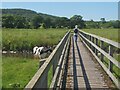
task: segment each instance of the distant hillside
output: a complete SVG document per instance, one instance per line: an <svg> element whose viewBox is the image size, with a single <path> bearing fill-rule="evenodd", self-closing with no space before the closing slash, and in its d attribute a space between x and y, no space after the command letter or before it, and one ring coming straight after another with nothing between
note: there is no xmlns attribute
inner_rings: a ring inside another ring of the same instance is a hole
<svg viewBox="0 0 120 90"><path fill-rule="evenodd" d="M45 18L49 18L54 19L59 18L59 17L46 14L40 13L35 12L35 11L24 9L2 9L2 14L5 15L9 15L7 14L14 15L19 15L25 17L29 19L31 19L37 15L39 15L43 17L45 20Z"/></svg>

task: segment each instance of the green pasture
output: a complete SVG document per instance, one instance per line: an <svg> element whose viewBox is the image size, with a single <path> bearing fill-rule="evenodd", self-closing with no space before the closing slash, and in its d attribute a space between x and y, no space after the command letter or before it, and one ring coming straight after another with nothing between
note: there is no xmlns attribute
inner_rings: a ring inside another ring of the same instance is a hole
<svg viewBox="0 0 120 90"><path fill-rule="evenodd" d="M38 70L39 60L30 59L26 58L18 57L4 57L3 55L2 60L2 85L3 89L6 88L16 88L20 87L21 88L25 87L25 86L30 80L34 75L37 70Z"/></svg>
<svg viewBox="0 0 120 90"><path fill-rule="evenodd" d="M28 49L26 50L32 50L32 49L35 45L40 46L52 46L58 44L59 40L60 41L67 31L66 29L3 29L2 32L2 40L3 50L12 50L17 51L24 50Z"/></svg>
<svg viewBox="0 0 120 90"><path fill-rule="evenodd" d="M33 47L37 45L40 46L50 46L57 45L62 38L68 30L64 29L3 29L2 32L2 46L3 50L13 50L17 51L22 50L32 50ZM35 73L38 69L39 62L38 60L34 60L29 58L17 57L13 57L3 56L2 59L2 87L5 88L18 88L16 87L24 88L26 85L31 79L34 75ZM83 31L90 33L91 33L110 39L119 42L118 37L118 29L83 29ZM120 79L120 75L118 72L120 71L117 67L113 66L113 70L114 70L113 74L119 79ZM52 66L48 74L48 86L49 86L51 81L52 75ZM108 61L105 57L103 62L107 67L108 65ZM118 60L119 57L115 55L114 57Z"/></svg>
<svg viewBox="0 0 120 90"><path fill-rule="evenodd" d="M119 36L120 30L118 29L83 29L83 31L93 34L106 38L107 38L114 41L119 42L120 42L120 34Z"/></svg>
<svg viewBox="0 0 120 90"><path fill-rule="evenodd" d="M32 50L32 49L35 45L42 46L50 46L57 45L62 38L68 30L62 29L3 29L2 32L2 46L3 50L13 50L17 51L26 49L28 50ZM2 85L3 89L10 88L14 89L20 87L20 88L24 88L26 85L31 79L37 71L38 69L39 61L37 60L32 59L28 58L8 56L3 56L2 59L2 77L3 83ZM52 75L52 69L51 67L49 74L48 80L48 84L49 86L51 81Z"/></svg>

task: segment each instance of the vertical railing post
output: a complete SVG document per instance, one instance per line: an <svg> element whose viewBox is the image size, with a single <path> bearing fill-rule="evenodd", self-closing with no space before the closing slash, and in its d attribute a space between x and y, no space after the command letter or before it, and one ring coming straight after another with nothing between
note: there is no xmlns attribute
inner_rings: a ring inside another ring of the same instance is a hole
<svg viewBox="0 0 120 90"><path fill-rule="evenodd" d="M113 48L110 44L109 46L109 55L112 56L113 56ZM112 72L113 63L109 60L109 70Z"/></svg>
<svg viewBox="0 0 120 90"><path fill-rule="evenodd" d="M92 49L94 53L95 51L95 49L92 45ZM94 44L94 37L92 37L92 41Z"/></svg>
<svg viewBox="0 0 120 90"><path fill-rule="evenodd" d="M103 51L104 47L104 42L102 40L100 43L100 47ZM104 57L102 53L101 54L101 61L103 61Z"/></svg>
<svg viewBox="0 0 120 90"><path fill-rule="evenodd" d="M98 57L98 51L99 50L95 49L95 53ZM95 42L98 47L98 39L96 37L96 42Z"/></svg>
<svg viewBox="0 0 120 90"><path fill-rule="evenodd" d="M43 59L39 61L39 68L43 65L46 60L47 59Z"/></svg>
<svg viewBox="0 0 120 90"><path fill-rule="evenodd" d="M90 35L90 41L92 41L92 37ZM90 48L92 48L91 44L90 43Z"/></svg>
<svg viewBox="0 0 120 90"><path fill-rule="evenodd" d="M84 34L84 37L87 38L86 36L88 35ZM86 43L87 43L86 39L85 42Z"/></svg>

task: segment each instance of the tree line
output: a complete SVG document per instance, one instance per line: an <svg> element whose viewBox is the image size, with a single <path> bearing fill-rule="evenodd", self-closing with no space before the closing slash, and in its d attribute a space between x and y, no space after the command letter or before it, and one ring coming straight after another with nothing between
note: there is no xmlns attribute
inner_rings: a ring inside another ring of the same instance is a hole
<svg viewBox="0 0 120 90"><path fill-rule="evenodd" d="M39 13L34 12L34 11L22 9L3 9L2 12L3 13L2 18L2 27L5 28L35 28L33 29L42 28L67 28L71 29L69 28L75 28L73 27L77 24L79 28L89 28L87 29L94 28L120 28L120 20L106 21L105 18L101 18L100 21L96 21L92 20L86 21L82 19L84 18L80 15L75 15L70 18L70 19L66 17L59 17L45 14Z"/></svg>

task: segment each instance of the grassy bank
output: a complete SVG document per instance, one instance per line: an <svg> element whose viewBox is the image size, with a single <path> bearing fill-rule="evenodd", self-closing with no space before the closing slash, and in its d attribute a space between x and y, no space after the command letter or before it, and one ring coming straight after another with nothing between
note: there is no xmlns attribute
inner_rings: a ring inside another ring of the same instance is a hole
<svg viewBox="0 0 120 90"><path fill-rule="evenodd" d="M30 59L19 57L4 57L3 55L2 60L2 64L3 62L2 67L2 82L3 82L2 84L3 88L13 88L18 87L23 88L29 81L33 76L38 69L38 67L39 61L37 60Z"/></svg>
<svg viewBox="0 0 120 90"><path fill-rule="evenodd" d="M13 50L17 51L22 50L32 50L33 47L37 45L40 46L52 46L58 44L59 42L68 30L62 29L3 29L2 32L2 45L3 50ZM24 58L21 56L22 57L3 56L2 59L3 62L2 67L3 71L2 75L3 85L2 84L3 89L10 88L14 89L20 87L20 88L24 88L28 83L34 75L38 69L39 62L38 60L34 60L29 58ZM52 68L51 68L49 73L48 84L49 86L51 81L52 75Z"/></svg>
<svg viewBox="0 0 120 90"><path fill-rule="evenodd" d="M3 50L23 50L27 49L28 50L32 50L32 49L35 45L42 46L52 46L58 43L65 34L68 31L64 29L3 29L2 32L2 38Z"/></svg>
<svg viewBox="0 0 120 90"><path fill-rule="evenodd" d="M107 38L114 41L119 42L120 42L120 38L119 40L120 36L118 32L120 32L120 30L118 29L83 29L83 31L97 35L102 37Z"/></svg>

